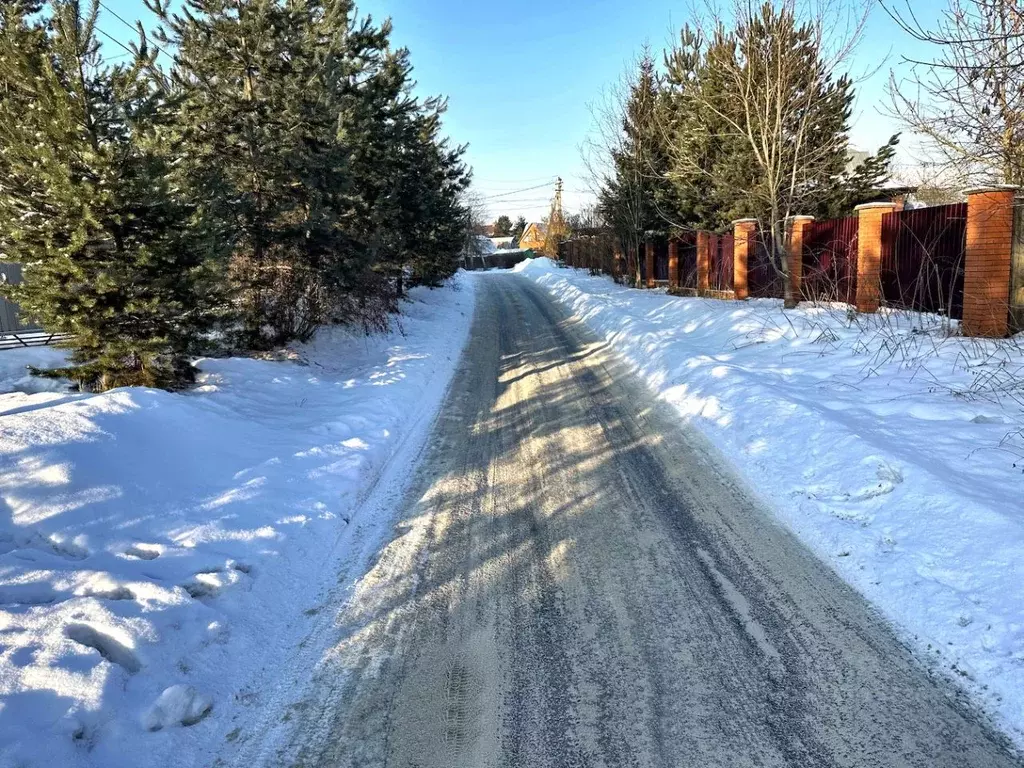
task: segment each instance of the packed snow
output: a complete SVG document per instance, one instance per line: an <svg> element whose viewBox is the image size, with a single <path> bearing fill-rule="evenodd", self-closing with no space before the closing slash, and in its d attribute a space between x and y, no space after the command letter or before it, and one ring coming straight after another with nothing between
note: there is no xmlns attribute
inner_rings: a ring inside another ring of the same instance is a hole
<svg viewBox="0 0 1024 768"><path fill-rule="evenodd" d="M992 341L957 337L955 324L935 316L889 311L873 316L852 314L845 305L803 306L787 312L774 299L737 302L668 296L664 291L641 291L618 286L611 279L557 266L546 258L518 264L516 271L541 285L627 359L650 388L711 439L778 517L843 577L882 610L931 668L962 684L1020 744L1024 744L1024 410L1024 339Z"/></svg>
<svg viewBox="0 0 1024 768"><path fill-rule="evenodd" d="M29 377L26 365L59 366L63 353L46 348L0 352L0 419L0 717L0 766L206 766L218 749L238 738L243 725L265 709L283 662L293 655L346 560L386 536L392 521L385 513L359 518L364 498L384 470L401 479L409 470L390 466L416 453L428 433L468 334L473 306L472 281L461 275L448 288L412 290L392 333L369 336L326 328L309 344L296 347L280 360L205 359L198 362L199 382L194 391L175 393L126 387L101 394L71 393L65 383Z"/></svg>

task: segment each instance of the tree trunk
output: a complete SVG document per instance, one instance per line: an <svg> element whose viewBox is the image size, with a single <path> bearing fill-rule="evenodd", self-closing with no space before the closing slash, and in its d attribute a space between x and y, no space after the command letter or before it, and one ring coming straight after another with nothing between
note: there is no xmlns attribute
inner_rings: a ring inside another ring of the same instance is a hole
<svg viewBox="0 0 1024 768"><path fill-rule="evenodd" d="M790 276L789 257L785 234L785 222L780 223L779 218L780 212L776 210L772 213L771 233L772 237L772 247L775 253L773 259L778 265L778 269L783 282L784 309L794 309L799 303L799 297L795 294Z"/></svg>

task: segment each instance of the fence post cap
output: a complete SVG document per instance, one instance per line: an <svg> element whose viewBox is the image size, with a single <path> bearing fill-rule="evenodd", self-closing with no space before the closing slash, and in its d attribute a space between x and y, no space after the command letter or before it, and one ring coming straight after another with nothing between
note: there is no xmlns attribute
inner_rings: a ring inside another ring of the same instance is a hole
<svg viewBox="0 0 1024 768"><path fill-rule="evenodd" d="M759 219L755 218L742 218L731 221L732 225L747 223L757 223Z"/></svg>
<svg viewBox="0 0 1024 768"><path fill-rule="evenodd" d="M795 214L787 217L788 220L795 221L811 221L815 220L815 216L811 215L799 214Z"/></svg>
<svg viewBox="0 0 1024 768"><path fill-rule="evenodd" d="M854 210L858 212L862 210L879 209L892 209L896 207L896 203L891 201L876 201L862 204L855 206Z"/></svg>
<svg viewBox="0 0 1024 768"><path fill-rule="evenodd" d="M1015 192L1021 188L1017 185L1003 184L996 184L992 185L987 185L971 187L963 190L963 194L968 196L976 194L995 192Z"/></svg>

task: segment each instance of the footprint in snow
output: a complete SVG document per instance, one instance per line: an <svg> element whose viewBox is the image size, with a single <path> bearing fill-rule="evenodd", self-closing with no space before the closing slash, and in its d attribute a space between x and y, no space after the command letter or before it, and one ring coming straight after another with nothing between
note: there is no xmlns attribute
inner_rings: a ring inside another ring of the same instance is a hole
<svg viewBox="0 0 1024 768"><path fill-rule="evenodd" d="M159 545L151 544L135 543L123 551L126 556L142 560L152 560L157 558L162 554L162 549Z"/></svg>
<svg viewBox="0 0 1024 768"><path fill-rule="evenodd" d="M110 634L91 625L84 624L70 624L65 629L65 637L79 644L96 650L102 658L111 663L119 665L130 674L134 674L141 670L141 663L133 650Z"/></svg>

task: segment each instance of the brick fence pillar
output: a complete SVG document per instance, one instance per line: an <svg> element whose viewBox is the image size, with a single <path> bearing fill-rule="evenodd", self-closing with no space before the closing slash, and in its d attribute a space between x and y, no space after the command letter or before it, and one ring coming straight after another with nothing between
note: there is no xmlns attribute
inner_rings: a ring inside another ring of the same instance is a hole
<svg viewBox="0 0 1024 768"><path fill-rule="evenodd" d="M644 244L645 260L646 286L649 288L655 288L654 273L654 245L651 241Z"/></svg>
<svg viewBox="0 0 1024 768"><path fill-rule="evenodd" d="M875 313L879 307L881 299L880 262L882 243L882 222L883 216L895 210L896 206L893 202L876 202L859 205L855 209L858 216L858 242L856 292L856 310L865 313Z"/></svg>
<svg viewBox="0 0 1024 768"><path fill-rule="evenodd" d="M968 210L967 214L962 331L966 336L1003 337L1009 334L1010 291L1014 217L1014 199L1017 188L1012 186L992 186L966 190Z"/></svg>
<svg viewBox="0 0 1024 768"><path fill-rule="evenodd" d="M710 288L710 234L705 231L698 231L696 237L697 290L699 295L706 295Z"/></svg>
<svg viewBox="0 0 1024 768"><path fill-rule="evenodd" d="M623 273L623 257L622 250L620 245L613 245L612 262L612 274L613 278L617 279L621 277Z"/></svg>
<svg viewBox="0 0 1024 768"><path fill-rule="evenodd" d="M748 280L748 266L756 246L756 234L757 220L752 218L737 220L733 222L734 238L734 287L735 299L743 300L749 297Z"/></svg>
<svg viewBox="0 0 1024 768"><path fill-rule="evenodd" d="M678 241L675 239L671 239L668 244L668 258L669 284L670 288L678 288L680 284L679 275L678 248Z"/></svg>
<svg viewBox="0 0 1024 768"><path fill-rule="evenodd" d="M788 233L789 237L787 259L788 257L789 281L792 295L794 299L792 306L802 300L802 284L804 244L808 228L814 220L814 216L802 215L795 215L788 218Z"/></svg>

